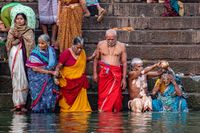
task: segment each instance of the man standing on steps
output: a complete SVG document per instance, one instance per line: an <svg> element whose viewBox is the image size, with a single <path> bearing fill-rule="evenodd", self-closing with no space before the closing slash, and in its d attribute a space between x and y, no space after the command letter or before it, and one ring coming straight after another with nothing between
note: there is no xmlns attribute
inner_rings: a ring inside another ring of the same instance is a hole
<svg viewBox="0 0 200 133"><path fill-rule="evenodd" d="M114 30L110 29L106 31L105 40L99 42L97 46L95 60L94 58L93 71L93 77L94 81L98 83L98 109L101 113L101 111L118 112L122 109L122 90L125 90L126 86L126 79L127 59L127 55L126 51L125 44L118 41L117 40L117 32ZM97 66L99 66L99 74L97 74Z"/></svg>

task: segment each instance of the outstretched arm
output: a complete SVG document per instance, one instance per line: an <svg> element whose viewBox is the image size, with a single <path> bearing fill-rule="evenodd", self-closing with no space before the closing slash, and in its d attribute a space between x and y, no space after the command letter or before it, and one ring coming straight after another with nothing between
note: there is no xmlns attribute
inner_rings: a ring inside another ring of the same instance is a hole
<svg viewBox="0 0 200 133"><path fill-rule="evenodd" d="M147 67L143 69L141 73L144 74L146 74L152 70L156 67L159 66L159 63L155 63L155 64Z"/></svg>
<svg viewBox="0 0 200 133"><path fill-rule="evenodd" d="M31 67L33 71L38 72L44 74L50 74L54 75L54 71L52 71L46 70L40 67Z"/></svg>
<svg viewBox="0 0 200 133"><path fill-rule="evenodd" d="M90 61L94 59L96 55L96 50L95 50L92 55L92 56L87 57L87 61Z"/></svg>
<svg viewBox="0 0 200 133"><path fill-rule="evenodd" d="M164 71L165 70L161 69L157 71L151 71L147 73L147 76L151 78L154 77L160 76Z"/></svg>

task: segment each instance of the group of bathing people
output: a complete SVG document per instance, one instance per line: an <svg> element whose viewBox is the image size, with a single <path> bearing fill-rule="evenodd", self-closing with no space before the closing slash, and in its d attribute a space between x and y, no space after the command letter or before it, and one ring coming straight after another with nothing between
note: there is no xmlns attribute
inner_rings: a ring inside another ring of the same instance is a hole
<svg viewBox="0 0 200 133"><path fill-rule="evenodd" d="M70 34L59 32L58 36L60 52L59 60L57 60L54 48L50 46L55 42L46 34L41 35L38 39L38 46L35 45L34 36L34 29L35 21L30 17L22 11L15 10L12 18L13 25L9 30L6 45L9 57L9 65L11 73L13 92L13 99L14 107L13 111L27 112L26 104L28 92L30 95L32 100L30 108L33 112L54 112L57 102L58 102L61 112L92 111L87 96L87 90L89 85L85 71L87 61L93 60L93 80L98 83L98 111L112 111L117 112L122 110L122 92L126 87L127 61L127 57L125 44L117 41L117 35L116 31L111 29L106 31L105 40L99 42L92 56L87 57L84 48L84 41L80 34L74 34L74 31L78 33L81 28L80 26L77 31L73 26L79 26L74 23L64 25L64 18L59 22L60 26L60 30L69 29L64 31ZM162 61L146 68L142 67L143 63L141 59L134 58L131 63L132 68L128 75L130 99L128 104L130 109L135 112L156 111L188 111L187 104L182 91L180 82L165 61ZM153 90L149 95L147 91L147 78L156 76L160 77ZM61 14L63 14L69 10L80 7L75 5L72 8L69 3L63 3L61 1L60 5L63 6ZM156 67L160 68L160 71L154 72L151 71ZM155 97L157 94L157 98L152 100L149 96ZM59 37L64 39L65 41L60 41ZM68 28L70 24L71 29Z"/></svg>
<svg viewBox="0 0 200 133"><path fill-rule="evenodd" d="M9 31L6 44L9 55L9 66L11 71L11 75L13 88L13 95L14 111L19 111L26 112L27 110L25 106L28 94L30 91L31 101L31 107L32 112L54 112L57 102L58 102L61 112L69 112L92 111L87 96L88 82L85 71L87 60L94 60L93 69L93 80L98 83L98 108L99 112L110 111L118 112L122 110L122 92L126 87L127 57L125 44L117 41L117 32L111 29L107 30L105 36L105 40L99 42L93 55L87 58L84 48L84 41L82 37L75 37L71 47L64 50L60 55L58 62L57 60L54 48L50 47L50 39L48 35L44 34L38 38L38 45L35 47L33 32L27 25L27 18L22 12L16 15L14 22L16 24ZM129 104L130 109L135 112L156 111L188 111L187 104L182 92L181 85L176 78L172 70L169 66L166 61L161 61L151 66L144 68L142 67L143 63L141 59L137 58L134 58L131 63L132 68L128 75L130 99ZM159 78L150 96L159 95L154 99L152 101L147 92L147 78L156 76L160 77ZM158 71L151 71L157 67L161 69Z"/></svg>

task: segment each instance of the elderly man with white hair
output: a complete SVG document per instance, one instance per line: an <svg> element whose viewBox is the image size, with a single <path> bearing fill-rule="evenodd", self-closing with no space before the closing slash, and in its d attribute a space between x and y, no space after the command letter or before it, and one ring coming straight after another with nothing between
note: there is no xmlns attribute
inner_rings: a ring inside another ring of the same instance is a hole
<svg viewBox="0 0 200 133"><path fill-rule="evenodd" d="M160 66L160 63L157 63L153 65L143 68L143 61L139 58L133 58L131 62L131 70L128 75L129 89L130 101L129 99L128 105L129 109L134 112L139 112L152 111L152 101L150 96L147 96L147 78L154 77L158 76L162 74L162 71L151 71L155 68Z"/></svg>
<svg viewBox="0 0 200 133"><path fill-rule="evenodd" d="M126 79L127 59L127 55L126 51L125 44L118 41L117 40L117 33L114 29L110 29L106 31L105 40L99 42L97 46L95 60L94 58L93 73L93 77L94 81L98 82L98 110L101 111L106 111L113 112L111 111L117 112L121 110L122 108L122 90L125 90L126 86ZM97 70L97 66L99 66L99 76Z"/></svg>

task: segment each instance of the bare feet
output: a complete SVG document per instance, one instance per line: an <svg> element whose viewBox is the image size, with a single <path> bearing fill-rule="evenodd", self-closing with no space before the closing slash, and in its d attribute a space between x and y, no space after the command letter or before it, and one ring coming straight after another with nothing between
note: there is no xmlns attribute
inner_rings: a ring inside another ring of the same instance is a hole
<svg viewBox="0 0 200 133"><path fill-rule="evenodd" d="M99 10L99 14L98 12L99 15L97 19L97 22L100 22L103 18L106 13L106 10L102 8L103 9Z"/></svg>
<svg viewBox="0 0 200 133"><path fill-rule="evenodd" d="M22 112L26 113L27 111L27 109L23 107L21 109Z"/></svg>
<svg viewBox="0 0 200 133"><path fill-rule="evenodd" d="M91 15L89 11L86 11L84 15L84 17L90 17L90 15Z"/></svg>

